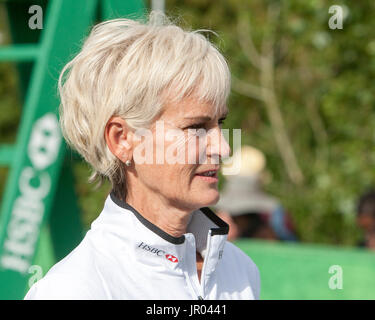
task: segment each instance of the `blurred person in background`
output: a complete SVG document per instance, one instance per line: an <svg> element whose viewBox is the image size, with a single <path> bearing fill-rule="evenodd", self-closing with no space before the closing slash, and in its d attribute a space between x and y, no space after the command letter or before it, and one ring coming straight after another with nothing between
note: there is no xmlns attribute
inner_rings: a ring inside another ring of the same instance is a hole
<svg viewBox="0 0 375 320"><path fill-rule="evenodd" d="M243 146L240 150L235 153L233 157L234 161L241 161L241 168L238 175L228 176L220 199L216 207L221 218L228 223L230 227L228 236L228 240L233 241L239 238L256 238L270 240L285 240L292 241L297 240L292 222L290 217L280 204L279 200L263 191L261 185L262 174L264 170L266 162L263 153L257 149L250 146Z"/></svg>
<svg viewBox="0 0 375 320"><path fill-rule="evenodd" d="M357 223L363 232L363 238L358 244L358 246L368 248L375 251L375 189L367 192L361 196L358 202L357 211Z"/></svg>

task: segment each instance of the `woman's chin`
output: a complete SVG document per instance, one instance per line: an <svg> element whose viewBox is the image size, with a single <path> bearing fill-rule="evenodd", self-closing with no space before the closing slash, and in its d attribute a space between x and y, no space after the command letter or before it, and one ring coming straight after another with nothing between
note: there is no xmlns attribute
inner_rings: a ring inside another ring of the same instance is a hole
<svg viewBox="0 0 375 320"><path fill-rule="evenodd" d="M220 197L218 190L207 190L197 195L197 199L199 204L199 207L203 207L212 206L216 204L219 201Z"/></svg>

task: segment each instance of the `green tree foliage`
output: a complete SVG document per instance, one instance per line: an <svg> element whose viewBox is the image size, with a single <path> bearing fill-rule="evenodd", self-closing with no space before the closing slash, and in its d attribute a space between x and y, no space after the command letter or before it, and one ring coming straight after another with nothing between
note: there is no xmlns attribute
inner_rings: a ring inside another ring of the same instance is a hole
<svg viewBox="0 0 375 320"><path fill-rule="evenodd" d="M212 1L197 0L183 1L167 0L168 13L182 17L185 24L197 28L213 29L220 37L209 36L220 47L230 64L233 77L233 93L229 102L230 114L226 127L242 128L243 143L252 145L265 152L269 172L271 177L265 187L271 193L279 197L284 206L290 211L295 221L298 233L302 241L352 245L358 240L359 235L355 219L355 207L359 195L374 183L374 115L375 100L372 87L375 69L374 10L375 3L371 1L335 1L335 5L341 5L346 13L342 30L329 28L328 21L332 15L328 11L333 2L318 0L304 1L224 0ZM258 53L272 56L274 64L273 83L275 96L284 125L304 181L297 184L289 175L276 138L280 132L275 130L264 102L258 99L252 87L241 87L244 82L258 87L261 83L259 65L250 63L249 38Z"/></svg>

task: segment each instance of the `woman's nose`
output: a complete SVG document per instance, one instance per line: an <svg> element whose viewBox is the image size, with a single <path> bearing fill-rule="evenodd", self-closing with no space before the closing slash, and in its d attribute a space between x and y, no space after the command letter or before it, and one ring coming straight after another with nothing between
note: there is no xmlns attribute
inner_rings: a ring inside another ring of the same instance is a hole
<svg viewBox="0 0 375 320"><path fill-rule="evenodd" d="M208 135L208 145L207 147L208 151L207 152L210 157L214 159L217 159L217 164L222 159L228 158L230 155L231 149L226 139L225 138L223 130L230 130L228 129L221 129L220 127L216 127L218 128L211 129Z"/></svg>

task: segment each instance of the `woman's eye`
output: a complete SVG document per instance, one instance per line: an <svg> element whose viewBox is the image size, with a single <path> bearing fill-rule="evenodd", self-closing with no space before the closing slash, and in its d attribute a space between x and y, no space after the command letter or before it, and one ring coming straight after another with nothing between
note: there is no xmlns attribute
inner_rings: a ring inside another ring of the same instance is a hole
<svg viewBox="0 0 375 320"><path fill-rule="evenodd" d="M220 118L218 122L220 126L223 125L223 124L225 120L225 118L222 118L221 120Z"/></svg>
<svg viewBox="0 0 375 320"><path fill-rule="evenodd" d="M195 124L191 125L185 129L202 129L206 128L204 126L204 124Z"/></svg>

